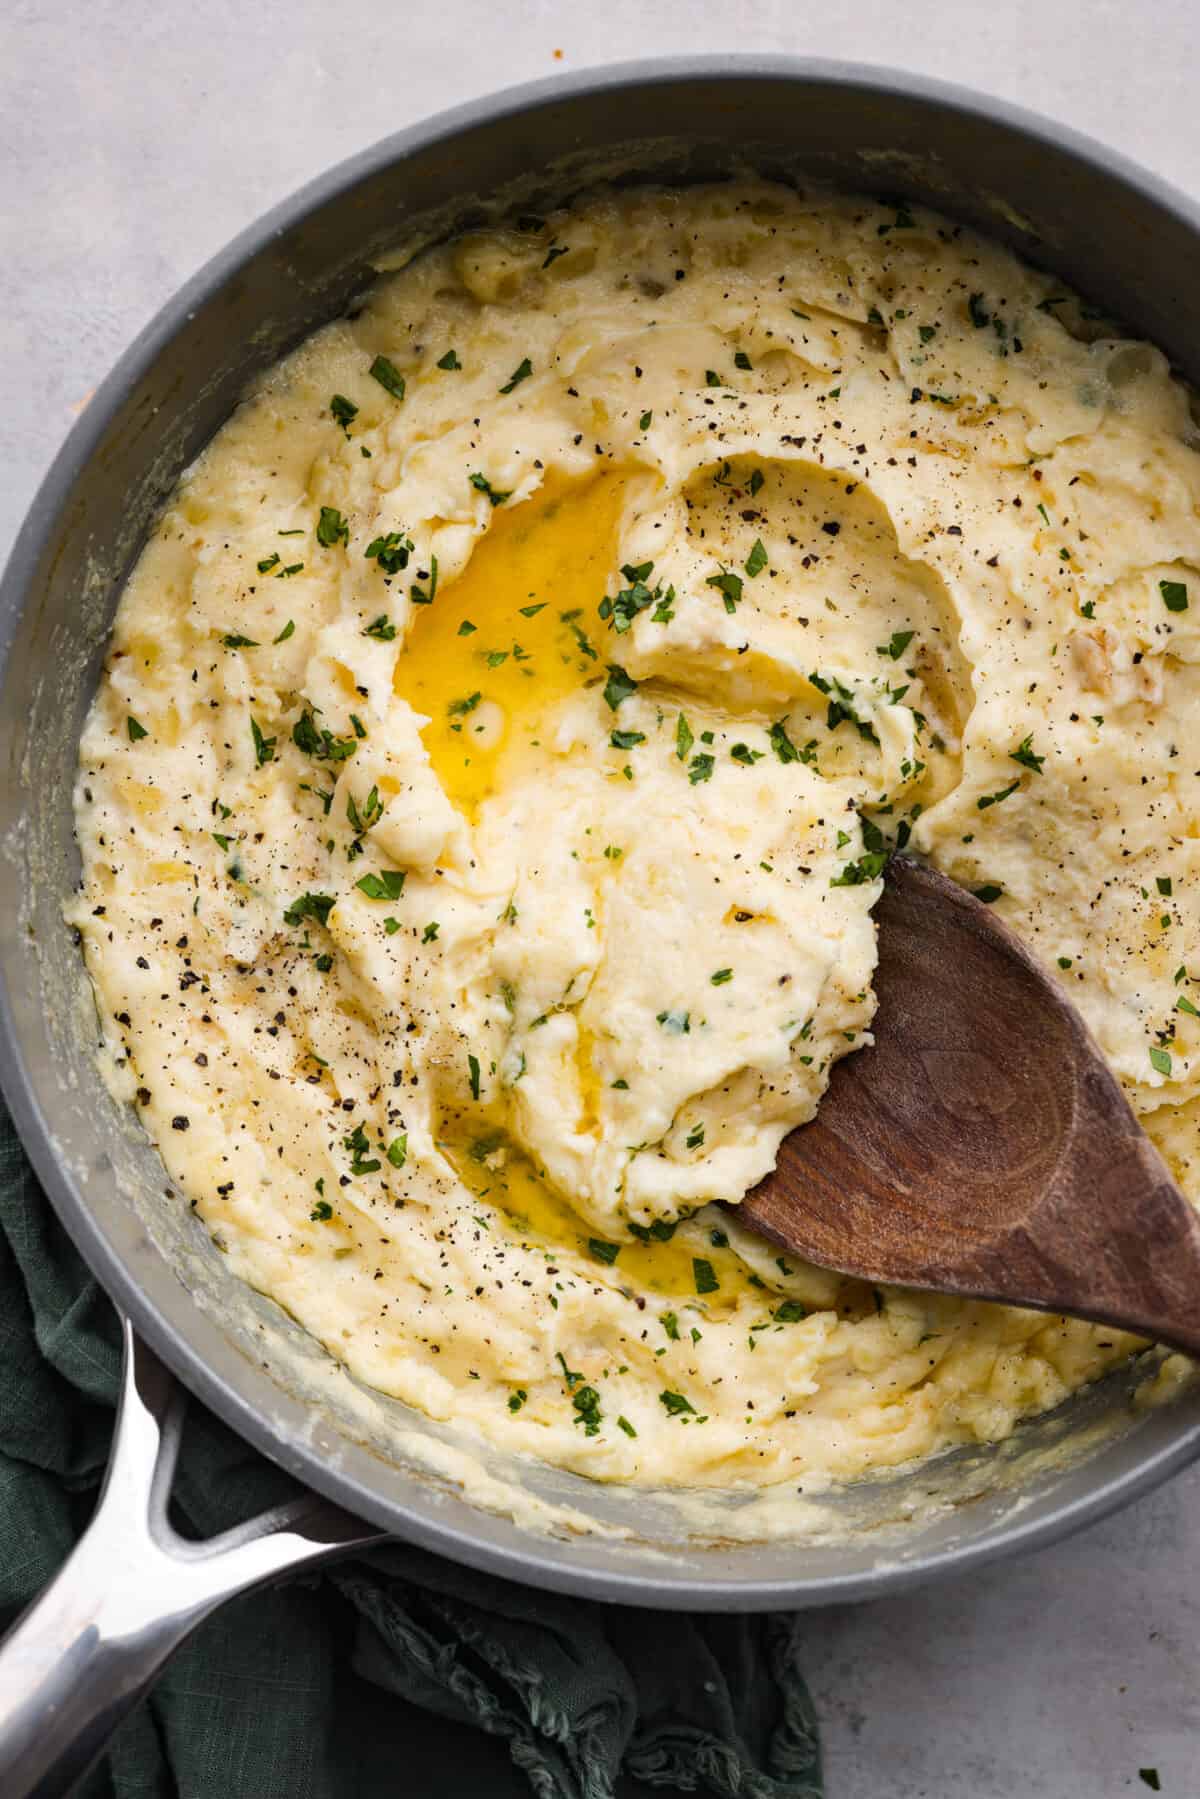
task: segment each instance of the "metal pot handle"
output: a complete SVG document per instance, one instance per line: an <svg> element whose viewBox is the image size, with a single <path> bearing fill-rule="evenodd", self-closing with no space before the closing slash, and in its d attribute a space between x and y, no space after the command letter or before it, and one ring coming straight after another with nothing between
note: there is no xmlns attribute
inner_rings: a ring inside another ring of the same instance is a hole
<svg viewBox="0 0 1200 1799"><path fill-rule="evenodd" d="M194 1543L179 1536L167 1520L167 1502L179 1447L186 1396L124 1318L122 1386L111 1455L100 1499L89 1527L56 1577L16 1624L0 1647L0 1792L8 1799L52 1799L69 1791L96 1759L119 1722L148 1689L164 1663L200 1622L228 1598L291 1571L379 1541L382 1535L326 1500L311 1494L269 1510L212 1539Z"/></svg>

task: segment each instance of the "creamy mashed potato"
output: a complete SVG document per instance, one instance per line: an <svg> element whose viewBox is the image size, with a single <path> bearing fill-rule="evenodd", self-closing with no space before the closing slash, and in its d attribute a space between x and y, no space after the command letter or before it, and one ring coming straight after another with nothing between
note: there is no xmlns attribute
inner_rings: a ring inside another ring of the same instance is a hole
<svg viewBox="0 0 1200 1799"><path fill-rule="evenodd" d="M365 1381L492 1441L609 1480L730 1486L845 1477L1009 1430L1129 1353L1133 1339L1078 1322L853 1283L776 1254L725 1211L770 1169L782 1134L814 1115L833 1061L870 1041L875 904L888 848L904 843L986 897L1065 984L1186 1191L1197 1198L1200 676L1200 467L1186 393L1153 347L1124 340L1048 277L928 213L770 186L633 193L445 245L379 284L362 311L318 334L256 387L180 485L130 580L81 750L77 813L85 882L70 914L82 934L112 1075L239 1274L278 1301Z"/></svg>

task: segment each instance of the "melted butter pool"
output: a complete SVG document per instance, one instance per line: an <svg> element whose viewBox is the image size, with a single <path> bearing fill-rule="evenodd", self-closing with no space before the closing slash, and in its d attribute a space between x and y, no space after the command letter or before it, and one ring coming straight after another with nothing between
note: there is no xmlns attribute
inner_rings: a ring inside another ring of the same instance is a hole
<svg viewBox="0 0 1200 1799"><path fill-rule="evenodd" d="M739 1300L761 1285L731 1247L711 1242L711 1232L686 1220L667 1238L605 1240L599 1237L509 1134L503 1108L488 1107L469 1114L446 1114L436 1141L467 1191L500 1212L514 1237L556 1254L569 1249L592 1265L596 1275L636 1291L650 1291L685 1306L691 1304L709 1315L732 1310ZM716 1290L701 1295L697 1290L696 1258L706 1261L719 1284ZM599 1254L591 1245L602 1244Z"/></svg>
<svg viewBox="0 0 1200 1799"><path fill-rule="evenodd" d="M468 815L496 788L498 765L509 748L536 740L541 721L554 704L605 672L597 635L597 609L617 563L619 522L625 484L621 474L606 473L582 483L548 482L520 506L499 507L463 573L420 612L396 664L393 689L429 720L421 732L434 769L448 797Z"/></svg>

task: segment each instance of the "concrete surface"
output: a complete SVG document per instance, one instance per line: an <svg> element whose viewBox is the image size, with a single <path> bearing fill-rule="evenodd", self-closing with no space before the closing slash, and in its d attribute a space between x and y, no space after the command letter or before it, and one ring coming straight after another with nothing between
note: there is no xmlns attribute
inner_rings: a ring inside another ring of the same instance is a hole
<svg viewBox="0 0 1200 1799"><path fill-rule="evenodd" d="M740 49L802 52L911 67L987 89L1080 126L1200 194L1200 131L1195 106L1196 15L1191 0L989 0L861 0L849 8L792 0L608 0L599 8L452 0L411 8L378 0L208 0L206 5L173 0L4 0L0 20L0 553L11 537L44 467L90 391L132 335L189 272L263 209L333 161L436 109L511 82L642 53ZM1200 1468L1116 1519L1039 1556L909 1598L812 1615L809 1670L825 1726L829 1799L1099 1799L1151 1790L1137 1770L1157 1767L1163 1794L1200 1794Z"/></svg>

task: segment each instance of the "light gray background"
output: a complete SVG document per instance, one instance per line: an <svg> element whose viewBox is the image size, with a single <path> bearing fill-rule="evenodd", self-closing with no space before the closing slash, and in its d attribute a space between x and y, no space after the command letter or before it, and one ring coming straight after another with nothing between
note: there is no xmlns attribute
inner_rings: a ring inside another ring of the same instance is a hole
<svg viewBox="0 0 1200 1799"><path fill-rule="evenodd" d="M187 275L257 214L337 159L432 111L512 82L641 54L730 49L809 53L914 68L984 88L1084 128L1200 195L1200 133L1195 82L1200 16L1188 0L859 0L851 7L800 0L608 0L588 8L495 0L438 0L412 7L375 0L50 0L0 0L0 556L6 549L43 469L90 392L129 339ZM1113 1520L1054 1550L912 1597L812 1614L808 1670L824 1724L830 1799L1094 1799L1147 1790L1136 1770L1157 1766L1166 1795L1200 1793L1200 1468Z"/></svg>

